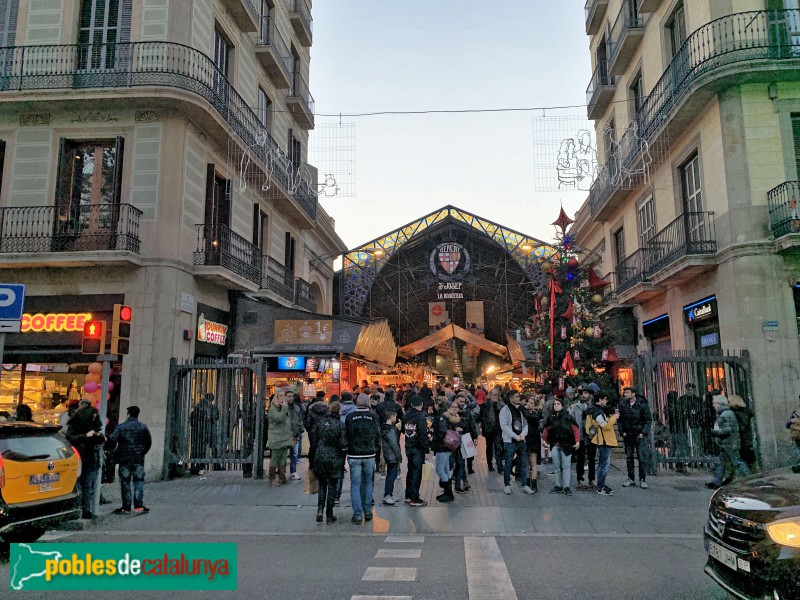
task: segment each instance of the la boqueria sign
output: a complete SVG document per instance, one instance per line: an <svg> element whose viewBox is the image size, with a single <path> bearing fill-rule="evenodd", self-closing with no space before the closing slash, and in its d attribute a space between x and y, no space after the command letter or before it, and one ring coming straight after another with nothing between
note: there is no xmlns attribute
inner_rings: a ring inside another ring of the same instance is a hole
<svg viewBox="0 0 800 600"><path fill-rule="evenodd" d="M718 315L717 302L715 295L710 297L684 307L684 313L687 324L693 325L699 322L714 318Z"/></svg>

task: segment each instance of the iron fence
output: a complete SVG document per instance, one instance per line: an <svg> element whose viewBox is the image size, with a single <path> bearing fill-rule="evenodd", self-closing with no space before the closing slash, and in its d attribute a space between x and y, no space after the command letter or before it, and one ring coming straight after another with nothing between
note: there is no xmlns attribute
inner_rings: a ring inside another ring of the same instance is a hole
<svg viewBox="0 0 800 600"><path fill-rule="evenodd" d="M639 249L618 263L615 272L615 278L617 283L616 290L617 295L621 294L637 284L645 281L647 276L645 266L644 253L642 249Z"/></svg>
<svg viewBox="0 0 800 600"><path fill-rule="evenodd" d="M261 288L268 290L289 301L294 301L294 275L289 269L273 258L265 255L262 259L262 269Z"/></svg>
<svg viewBox="0 0 800 600"><path fill-rule="evenodd" d="M219 68L208 56L191 47L171 42L134 42L117 44L22 46L0 48L0 92L55 89L80 89L151 86L176 88L196 94L206 100L220 115L266 167L270 174L290 191L289 160L257 116ZM298 201L313 219L316 213L316 197L304 194ZM307 94L302 99L313 113L314 105L306 86L301 82L299 92Z"/></svg>
<svg viewBox="0 0 800 600"><path fill-rule="evenodd" d="M652 277L657 272L679 259L691 255L715 254L717 249L714 216L714 212L686 212L681 215L647 241L645 251L645 269L648 277Z"/></svg>
<svg viewBox="0 0 800 600"><path fill-rule="evenodd" d="M773 235L776 239L787 234L800 232L800 213L798 213L797 201L800 196L800 181L788 181L767 192L769 210L770 224Z"/></svg>
<svg viewBox="0 0 800 600"><path fill-rule="evenodd" d="M201 469L230 470L242 470L245 476L263 477L265 395L266 391L266 364L262 362L251 362L202 361L179 363L173 358L170 369L165 448L164 477L182 474L188 468L195 474Z"/></svg>
<svg viewBox="0 0 800 600"><path fill-rule="evenodd" d="M621 167L625 170L638 159L643 147L643 142L652 141L661 127L668 122L671 113L681 102L700 78L730 64L759 60L783 60L800 58L800 9L741 12L725 16L708 23L691 34L677 51L652 91L644 98L641 106L632 120L637 124L637 130L630 135L636 138L636 143L619 144L626 149L620 154ZM593 190L592 205L592 214L596 213L620 183L620 179L606 178Z"/></svg>
<svg viewBox="0 0 800 600"><path fill-rule="evenodd" d="M285 40L281 34L274 19L267 15L262 15L259 36L257 42L258 45L271 47L278 57L286 75L291 75L290 50Z"/></svg>
<svg viewBox="0 0 800 600"><path fill-rule="evenodd" d="M667 354L645 353L636 358L634 371L636 384L645 395L653 415L651 434L653 466L684 468L691 466L707 466L715 463L718 451L712 431L716 418L711 401L714 394L723 394L729 398L734 394L742 398L750 417L750 431L741 431L743 457L754 468L758 454L754 404L750 374L749 353L745 350L740 353L718 350L671 351Z"/></svg>
<svg viewBox="0 0 800 600"><path fill-rule="evenodd" d="M615 80L614 76L609 74L608 69L608 63L605 61L599 61L594 71L586 91L587 104L589 105L589 113L597 101L596 97L602 87L611 86L615 86Z"/></svg>
<svg viewBox="0 0 800 600"><path fill-rule="evenodd" d="M316 312L317 308L317 300L316 293L311 284L300 278L295 279L296 284L295 289L295 304L311 312Z"/></svg>
<svg viewBox="0 0 800 600"><path fill-rule="evenodd" d="M46 206L0 208L0 252L59 252L116 250L140 253L139 220L143 212L128 204L105 204L75 205L66 207Z"/></svg>
<svg viewBox="0 0 800 600"><path fill-rule="evenodd" d="M218 223L198 225L198 242L197 249L194 255L194 264L204 266L220 266L255 283L261 284L261 266L260 249L232 230L228 226Z"/></svg>

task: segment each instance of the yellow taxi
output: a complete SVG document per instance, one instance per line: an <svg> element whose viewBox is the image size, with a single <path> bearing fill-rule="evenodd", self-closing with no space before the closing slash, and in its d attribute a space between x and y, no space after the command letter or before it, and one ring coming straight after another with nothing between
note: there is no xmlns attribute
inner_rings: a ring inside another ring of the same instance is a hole
<svg viewBox="0 0 800 600"><path fill-rule="evenodd" d="M7 542L31 542L39 538L47 528L51 528L63 521L80 518L80 493L78 483L81 465L79 454L59 432L59 426L22 422L0 422L0 537Z"/></svg>

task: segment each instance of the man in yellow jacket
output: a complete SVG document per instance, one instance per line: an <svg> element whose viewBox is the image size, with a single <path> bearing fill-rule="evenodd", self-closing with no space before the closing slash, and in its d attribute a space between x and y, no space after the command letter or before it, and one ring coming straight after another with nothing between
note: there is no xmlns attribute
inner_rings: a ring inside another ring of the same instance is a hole
<svg viewBox="0 0 800 600"><path fill-rule="evenodd" d="M597 494L611 496L615 492L606 485L606 478L609 468L612 449L618 446L614 427L619 417L618 409L612 416L607 417L605 411L609 399L607 393L600 391L597 396L594 404L587 415L585 426L587 434L591 436L591 443L597 447L598 464L597 471Z"/></svg>

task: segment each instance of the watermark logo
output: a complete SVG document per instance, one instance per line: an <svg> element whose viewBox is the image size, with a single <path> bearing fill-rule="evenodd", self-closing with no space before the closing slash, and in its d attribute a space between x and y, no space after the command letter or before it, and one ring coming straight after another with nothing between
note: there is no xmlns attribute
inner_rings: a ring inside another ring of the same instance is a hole
<svg viewBox="0 0 800 600"><path fill-rule="evenodd" d="M10 558L10 586L12 590L237 590L237 549L235 544L123 544L105 543L91 544L38 543L34 544L12 544Z"/></svg>

